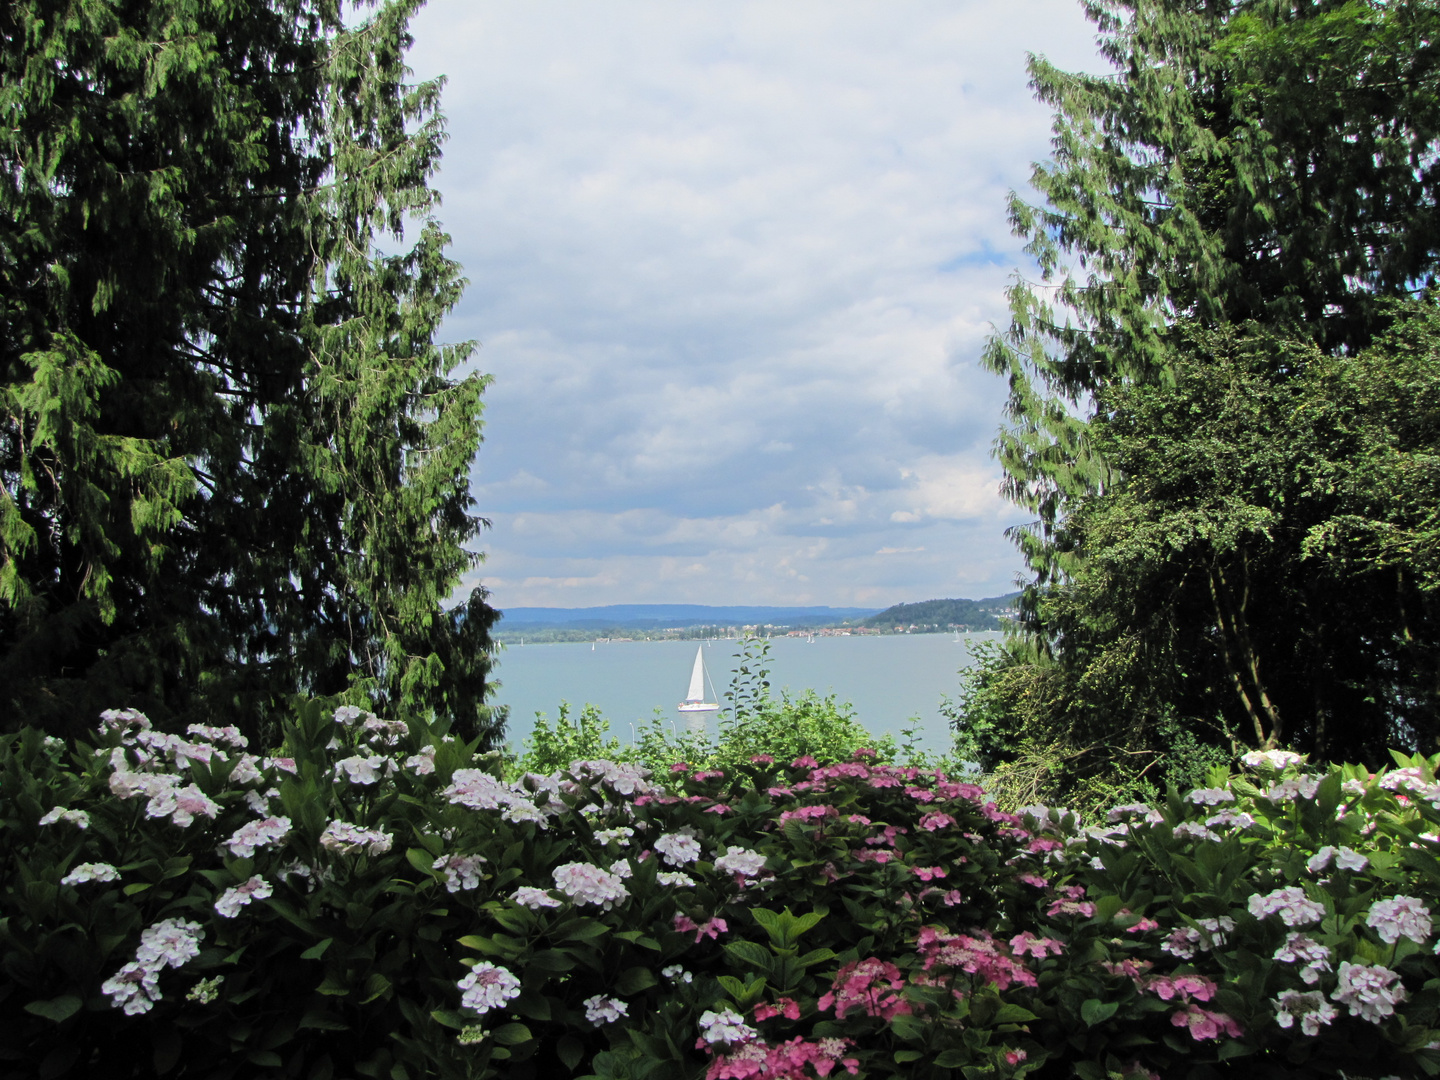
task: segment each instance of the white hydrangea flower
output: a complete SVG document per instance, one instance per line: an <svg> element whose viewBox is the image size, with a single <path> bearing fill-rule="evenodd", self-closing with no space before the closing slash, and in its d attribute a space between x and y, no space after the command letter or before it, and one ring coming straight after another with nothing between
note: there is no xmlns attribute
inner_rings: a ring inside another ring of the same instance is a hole
<svg viewBox="0 0 1440 1080"><path fill-rule="evenodd" d="M122 1008L127 1015L138 1015L150 1011L154 1002L162 999L158 984L158 970L131 961L123 967L113 976L101 985L102 993L112 998L112 1007Z"/></svg>
<svg viewBox="0 0 1440 1080"><path fill-rule="evenodd" d="M1205 826L1197 822L1181 822L1174 826L1173 834L1178 837L1217 842L1221 840L1220 836Z"/></svg>
<svg viewBox="0 0 1440 1080"><path fill-rule="evenodd" d="M553 875L557 887L576 904L595 904L608 911L629 896L621 878L598 867L584 863L571 863L555 868Z"/></svg>
<svg viewBox="0 0 1440 1080"><path fill-rule="evenodd" d="M364 738L371 742L387 747L395 747L401 739L409 734L409 725L404 720L386 721L372 715L363 721L361 728Z"/></svg>
<svg viewBox="0 0 1440 1080"><path fill-rule="evenodd" d="M136 962L158 972L166 966L178 969L186 962L199 954L199 943L204 931L198 923L171 918L152 925L141 933L141 943L136 952Z"/></svg>
<svg viewBox="0 0 1440 1080"><path fill-rule="evenodd" d="M1236 801L1234 794L1225 788L1202 788L1192 790L1187 797L1191 802L1200 805L1216 805L1220 803L1228 803Z"/></svg>
<svg viewBox="0 0 1440 1080"><path fill-rule="evenodd" d="M702 1014L699 1024L702 1039L709 1045L729 1045L748 1042L758 1038L758 1032L744 1023L743 1018L728 1007L718 1012L708 1010Z"/></svg>
<svg viewBox="0 0 1440 1080"><path fill-rule="evenodd" d="M355 706L345 705L337 708L333 715L334 722L347 726L353 726L364 716L372 715Z"/></svg>
<svg viewBox="0 0 1440 1080"><path fill-rule="evenodd" d="M1398 973L1381 966L1359 965L1341 961L1339 972L1339 985L1331 994L1331 999L1346 1005L1352 1014L1378 1025L1393 1014L1395 1005L1406 1000L1408 996Z"/></svg>
<svg viewBox="0 0 1440 1080"><path fill-rule="evenodd" d="M262 820L249 822L238 829L226 843L231 853L238 857L247 858L252 857L258 848L278 846L287 838L291 830L291 820L287 817L268 817Z"/></svg>
<svg viewBox="0 0 1440 1080"><path fill-rule="evenodd" d="M1303 764L1304 759L1301 755L1290 751L1278 750L1252 751L1247 753L1241 757L1241 763L1251 769L1267 768L1277 770L1282 770L1293 765Z"/></svg>
<svg viewBox="0 0 1440 1080"><path fill-rule="evenodd" d="M1235 828L1243 830L1255 825L1255 818L1247 812L1226 808L1206 820L1205 825L1210 828Z"/></svg>
<svg viewBox="0 0 1440 1080"><path fill-rule="evenodd" d="M685 970L681 965L676 964L667 966L661 969L661 973L662 977L675 982L689 983L693 982L693 974Z"/></svg>
<svg viewBox="0 0 1440 1080"><path fill-rule="evenodd" d="M702 847L692 834L683 830L678 832L659 836L654 843L654 848L670 866L679 867L697 861L702 853Z"/></svg>
<svg viewBox="0 0 1440 1080"><path fill-rule="evenodd" d="M1402 936L1421 944L1427 942L1433 928L1429 909L1416 898L1404 896L1397 896L1392 898L1375 902L1371 907L1366 919L1367 925L1375 929L1382 940L1393 945Z"/></svg>
<svg viewBox="0 0 1440 1080"><path fill-rule="evenodd" d="M529 886L522 886L515 891L511 898L515 903L533 910L539 910L543 908L555 908L560 907L562 902L554 897L544 890Z"/></svg>
<svg viewBox="0 0 1440 1080"><path fill-rule="evenodd" d="M353 755L336 762L335 771L337 778L343 771L351 784L366 786L375 783L381 778L387 759L377 755Z"/></svg>
<svg viewBox="0 0 1440 1080"><path fill-rule="evenodd" d="M260 766L261 762L256 756L248 753L242 753L237 756L229 778L232 783L239 785L247 785L259 783L264 779Z"/></svg>
<svg viewBox="0 0 1440 1080"><path fill-rule="evenodd" d="M121 710L106 710L101 713L101 723L98 729L102 734L112 731L120 731L124 737L134 731L150 731L151 723L143 713L133 709L123 709Z"/></svg>
<svg viewBox="0 0 1440 1080"><path fill-rule="evenodd" d="M1226 942L1228 934L1234 930L1235 924L1234 920L1228 916L1221 916L1216 918L1203 918L1197 920L1198 924L1208 935L1213 946L1223 946Z"/></svg>
<svg viewBox="0 0 1440 1080"><path fill-rule="evenodd" d="M583 1001L586 1020L595 1025L614 1022L628 1015L628 1004L618 999L604 995L595 995Z"/></svg>
<svg viewBox="0 0 1440 1080"><path fill-rule="evenodd" d="M1107 811L1107 820L1112 823L1123 821L1127 822L1138 819L1150 824L1157 824L1164 821L1163 815L1159 811L1144 803L1130 803L1116 806Z"/></svg>
<svg viewBox="0 0 1440 1080"><path fill-rule="evenodd" d="M487 961L483 961L476 964L457 984L462 993L461 1003L463 1007L482 1013L501 1007L521 993L521 981L508 970Z"/></svg>
<svg viewBox="0 0 1440 1080"><path fill-rule="evenodd" d="M432 865L433 869L444 870L447 891L451 893L478 888L482 880L482 865L488 861L482 856L476 855L468 856L453 855L437 857Z"/></svg>
<svg viewBox="0 0 1440 1080"><path fill-rule="evenodd" d="M434 756L437 749L433 744L429 744L419 750L417 754L407 757L404 763L405 768L412 770L416 775L431 775L435 772Z"/></svg>
<svg viewBox="0 0 1440 1080"><path fill-rule="evenodd" d="M616 842L623 846L628 846L635 833L635 829L625 826L595 831L593 835L595 840L602 845L612 842Z"/></svg>
<svg viewBox="0 0 1440 1080"><path fill-rule="evenodd" d="M1292 931L1287 934L1286 940L1273 955L1274 959L1285 962L1301 964L1300 973L1302 981L1311 986L1318 981L1321 973L1331 971L1330 950L1303 933Z"/></svg>
<svg viewBox="0 0 1440 1080"><path fill-rule="evenodd" d="M222 917L231 918L237 917L242 907L246 906L254 900L267 898L272 895L273 889L270 883L260 876L253 876L243 883L227 889L214 904L214 908Z"/></svg>
<svg viewBox="0 0 1440 1080"><path fill-rule="evenodd" d="M486 772L476 769L459 769L453 774L451 783L441 792L450 803L465 806L472 809L495 810L509 806L516 793L513 788Z"/></svg>
<svg viewBox="0 0 1440 1080"><path fill-rule="evenodd" d="M630 864L627 859L621 858L612 863L609 869L610 872L623 880L629 879L633 872Z"/></svg>
<svg viewBox="0 0 1440 1080"><path fill-rule="evenodd" d="M328 850L340 853L350 853L363 849L374 855L384 854L390 850L393 844L393 835L378 829L370 829L347 822L337 820L329 823L319 838L320 845Z"/></svg>
<svg viewBox="0 0 1440 1080"><path fill-rule="evenodd" d="M1298 1020L1305 1035L1313 1037L1319 1034L1321 1026L1330 1024L1338 1015L1338 1010L1326 1000L1320 991L1304 992L1288 989L1281 992L1274 1002L1277 1011L1276 1022L1280 1027L1288 1029Z"/></svg>
<svg viewBox="0 0 1440 1080"><path fill-rule="evenodd" d="M752 850L736 847L726 851L715 859L714 864L716 871L722 873L735 874L745 878L753 878L765 871L766 857Z"/></svg>
<svg viewBox="0 0 1440 1080"><path fill-rule="evenodd" d="M176 789L171 795L174 805L170 813L173 824L182 827L188 827L193 821L195 816L203 816L214 820L220 811L219 805L209 798L193 783L182 788Z"/></svg>
<svg viewBox="0 0 1440 1080"><path fill-rule="evenodd" d="M1254 895L1249 899L1248 909L1255 918L1262 919L1272 914L1279 914L1286 926L1302 926L1318 922L1324 917L1325 911L1323 905L1308 899L1301 888L1292 886L1274 890L1265 896Z"/></svg>
<svg viewBox="0 0 1440 1080"><path fill-rule="evenodd" d="M89 828L90 818L88 812L81 810L73 810L62 807L55 807L40 818L38 824L42 826L46 826L63 821L82 829Z"/></svg>
<svg viewBox="0 0 1440 1080"><path fill-rule="evenodd" d="M663 886L687 888L695 886L695 881L688 875L682 872L672 872L662 871L657 874L657 883Z"/></svg>
<svg viewBox="0 0 1440 1080"><path fill-rule="evenodd" d="M533 822L547 829L550 814L543 808L537 806L527 798L512 798L509 805L502 814L502 819L508 822L518 823L523 822Z"/></svg>
<svg viewBox="0 0 1440 1080"><path fill-rule="evenodd" d="M111 863L84 863L75 867L61 880L61 884L73 886L90 882L106 882L118 880L120 876L119 872Z"/></svg>
<svg viewBox="0 0 1440 1080"><path fill-rule="evenodd" d="M199 724L191 724L187 729L187 734L196 735L206 741L213 743L224 743L238 750L245 750L248 745L248 739L233 725L223 727Z"/></svg>
<svg viewBox="0 0 1440 1080"><path fill-rule="evenodd" d="M1297 797L1305 799L1313 799L1319 787L1319 779L1312 776L1297 776L1288 778L1274 785L1266 792L1264 797L1273 802L1293 802Z"/></svg>
<svg viewBox="0 0 1440 1080"><path fill-rule="evenodd" d="M1308 871L1317 873L1327 868L1333 859L1340 869L1355 871L1363 869L1368 865L1368 858L1348 847L1338 847L1327 845L1320 848L1306 863Z"/></svg>

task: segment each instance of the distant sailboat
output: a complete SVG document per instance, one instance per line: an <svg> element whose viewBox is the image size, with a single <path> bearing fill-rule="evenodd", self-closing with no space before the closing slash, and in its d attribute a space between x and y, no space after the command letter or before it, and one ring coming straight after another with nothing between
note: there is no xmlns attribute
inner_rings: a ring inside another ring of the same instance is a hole
<svg viewBox="0 0 1440 1080"><path fill-rule="evenodd" d="M687 696L677 707L681 713L697 713L716 712L719 708L718 702L705 702L705 684L707 676L703 661L703 647L697 647L697 652L692 670Z"/></svg>

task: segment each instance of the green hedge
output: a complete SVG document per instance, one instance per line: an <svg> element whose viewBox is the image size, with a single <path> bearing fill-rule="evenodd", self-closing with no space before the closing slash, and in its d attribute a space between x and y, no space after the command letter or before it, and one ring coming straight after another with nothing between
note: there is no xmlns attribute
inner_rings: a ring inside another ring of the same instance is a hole
<svg viewBox="0 0 1440 1080"><path fill-rule="evenodd" d="M136 712L107 713L93 745L65 746L31 731L0 747L3 860L0 1076L589 1077L995 1077L1410 1076L1439 1073L1435 908L1440 794L1432 761L1416 759L1377 777L1350 766L1309 775L1301 762L1255 755L1249 772L1152 806L1119 807L1089 829L1059 809L1003 814L974 785L877 761L866 750L837 765L758 759L729 774L677 765L662 785L637 766L594 761L506 782L499 761L439 733L311 704L287 727L283 749L255 757L231 728L159 734Z"/></svg>

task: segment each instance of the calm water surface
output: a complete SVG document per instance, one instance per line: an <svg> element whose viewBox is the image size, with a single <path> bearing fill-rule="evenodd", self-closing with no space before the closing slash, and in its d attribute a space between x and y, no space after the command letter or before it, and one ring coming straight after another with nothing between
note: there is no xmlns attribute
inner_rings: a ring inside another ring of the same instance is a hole
<svg viewBox="0 0 1440 1080"><path fill-rule="evenodd" d="M942 696L957 693L958 671L972 662L968 644L1002 636L996 632L962 635L929 634L801 639L778 638L771 641L771 687L776 696L784 688L795 694L811 689L854 704L858 720L875 734L898 733L911 717L919 719L925 747L938 751L948 748L949 728L938 710ZM516 749L532 728L536 711L554 719L561 701L569 702L574 713L585 703L594 703L610 722L612 734L624 741L659 707L668 719L683 727L685 719L674 707L685 695L697 642L664 641L597 644L510 645L501 653L498 676L502 686L492 701L510 706L509 738ZM705 644L705 664L721 701L730 683L738 642L718 641Z"/></svg>

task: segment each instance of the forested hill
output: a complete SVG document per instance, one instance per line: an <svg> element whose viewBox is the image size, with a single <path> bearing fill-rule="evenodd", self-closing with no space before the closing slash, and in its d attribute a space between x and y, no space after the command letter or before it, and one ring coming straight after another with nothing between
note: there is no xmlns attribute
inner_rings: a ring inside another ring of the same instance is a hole
<svg viewBox="0 0 1440 1080"><path fill-rule="evenodd" d="M859 626L888 629L898 626L930 629L1001 630L1021 593L1016 592L1002 596L977 600L963 599L935 599L921 602L898 604L860 622Z"/></svg>

